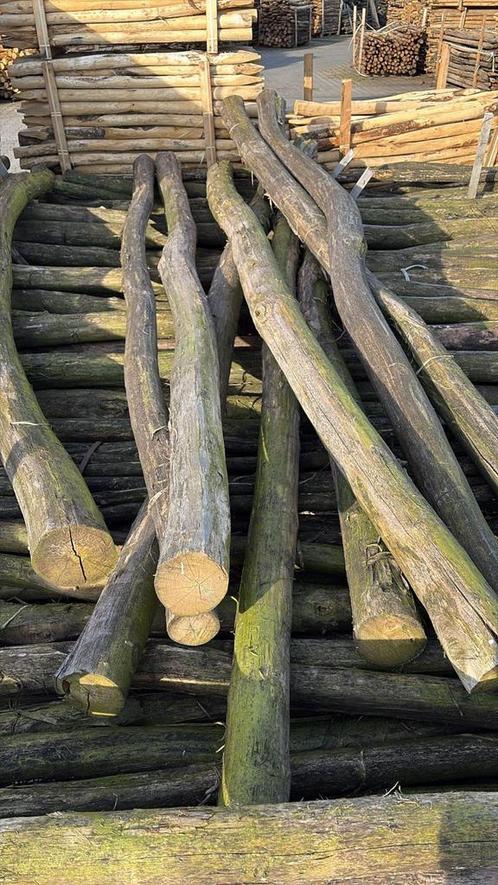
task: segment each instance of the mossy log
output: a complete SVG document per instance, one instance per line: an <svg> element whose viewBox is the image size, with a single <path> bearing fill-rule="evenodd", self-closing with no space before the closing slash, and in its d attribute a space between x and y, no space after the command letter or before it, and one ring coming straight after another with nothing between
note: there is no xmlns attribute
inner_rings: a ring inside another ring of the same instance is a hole
<svg viewBox="0 0 498 885"><path fill-rule="evenodd" d="M299 413L296 399L268 348L263 346L263 398L256 479L246 553L240 585L236 619L233 664L228 698L227 719L221 788L219 802L226 806L288 801L290 792L289 743L289 684L293 565L295 559L298 523L299 439ZM290 289L295 289L300 244L283 218L275 224L272 246L280 269Z"/></svg>
<svg viewBox="0 0 498 885"><path fill-rule="evenodd" d="M121 310L113 310L102 312L93 312L85 314L60 314L22 311L13 316L13 327L15 342L19 348L35 347L69 345L79 343L119 340L125 341L127 317L126 312ZM158 338L173 338L174 327L169 311L159 311L156 320Z"/></svg>
<svg viewBox="0 0 498 885"><path fill-rule="evenodd" d="M431 330L410 306L373 278L371 282L372 289L384 311L407 342L421 370L422 376L437 407L448 425L458 437L494 490L498 493L498 418L493 410L470 382L445 348L433 335Z"/></svg>
<svg viewBox="0 0 498 885"><path fill-rule="evenodd" d="M149 633L157 603L154 591L153 580L157 559L157 550L154 528L148 514L147 504L144 504L122 549L115 569L103 590L90 618L73 649L56 675L57 689L90 715L114 716L119 714L123 708L132 678L142 656Z"/></svg>
<svg viewBox="0 0 498 885"><path fill-rule="evenodd" d="M485 622L498 629L498 613L496 596L470 559L400 467L392 453L373 428L314 338L280 274L263 232L251 211L238 196L232 185L228 166L216 164L208 172L208 195L213 213L230 238L244 293L257 329L267 343L325 446L347 478L356 498L374 524L430 616L444 649L468 690L486 681L491 689L498 674L498 647ZM278 163L272 153L273 176L279 177ZM279 201L286 187L279 181ZM306 227L311 228L311 219L307 214Z"/></svg>
<svg viewBox="0 0 498 885"><path fill-rule="evenodd" d="M195 261L196 232L175 154L163 152L156 159L157 175L165 209L168 237L159 265L160 274L172 311L175 327L175 350L170 382L170 432L175 442L170 452L169 507L167 521L159 538L159 560L155 580L156 592L164 605L177 615L194 615L211 610L225 596L228 586L230 531L230 512L227 475L222 430L218 356L214 325L207 300L197 275Z"/></svg>
<svg viewBox="0 0 498 885"><path fill-rule="evenodd" d="M356 500L350 486L342 472L331 462L333 472L353 617L353 631L361 654L381 665L392 666L405 662L418 655L425 645L426 636L416 609L413 597L394 559L379 537L378 531ZM327 286L320 273L320 266L308 250L299 273L299 302L306 320L324 351L354 399L362 406L357 391L335 341L330 312L327 305L328 295Z"/></svg>
<svg viewBox="0 0 498 885"><path fill-rule="evenodd" d="M313 218L313 224L306 222L306 238L310 249L330 275L338 312L359 353L372 383L385 407L419 488L474 562L490 586L483 589L482 599L489 613L496 612L486 621L494 631L498 626L496 618L498 597L490 590L498 588L498 541L488 526L445 435L437 415L403 349L390 328L373 296L366 278L363 229L358 208L348 193L312 160L287 141L278 123L276 108L276 92L265 90L258 101L260 128L265 138L295 178L273 157L269 165L277 168L281 179L278 184L280 204L285 201L288 213L292 204L292 217L299 216L299 230L303 232L306 219ZM225 121L245 118L235 98L225 102Z"/></svg>
<svg viewBox="0 0 498 885"><path fill-rule="evenodd" d="M100 514L82 477L48 425L23 371L12 336L11 307L12 270L10 252L12 233L17 217L30 199L46 191L54 180L51 173L43 171L29 175L9 176L3 181L0 191L1 214L3 219L1 231L0 261L2 265L0 295L1 325L0 350L2 401L0 405L0 454L13 487L27 526L28 540L33 568L46 581L62 588L83 589L104 581L116 561L117 553Z"/></svg>
<svg viewBox="0 0 498 885"><path fill-rule="evenodd" d="M197 881L201 865L205 882L258 882L262 875L276 884L299 879L336 885L348 878L371 883L406 882L407 876L457 882L492 879L498 862L496 839L497 798L495 792L467 792L410 796L410 801L400 802L396 796L275 805L236 810L196 809L107 812L99 814L69 813L3 821L0 836L3 863L17 885L30 885L36 875L39 885L69 885L77 876L88 885L101 885L103 868L109 884L132 878L139 885L164 877L165 851L168 856L168 877L171 883ZM359 836L351 847L351 832Z"/></svg>
<svg viewBox="0 0 498 885"><path fill-rule="evenodd" d="M47 312L53 314L76 314L101 313L109 311L125 311L125 303L122 298L114 297L94 296L81 293L60 292L40 289L14 289L12 293L12 308L18 313L22 311L31 312ZM19 315L15 319L20 320Z"/></svg>

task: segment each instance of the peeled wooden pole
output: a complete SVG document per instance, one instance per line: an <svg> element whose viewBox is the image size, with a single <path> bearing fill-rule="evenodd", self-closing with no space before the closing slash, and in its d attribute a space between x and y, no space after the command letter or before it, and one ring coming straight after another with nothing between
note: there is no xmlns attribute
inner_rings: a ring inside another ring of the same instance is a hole
<svg viewBox="0 0 498 885"><path fill-rule="evenodd" d="M498 630L498 618L490 588L470 559L398 464L396 459L371 425L314 338L282 278L263 232L252 212L235 192L227 165L217 164L208 171L208 196L213 213L230 238L242 285L256 327L268 345L328 451L345 475L358 501L374 524L430 616L442 644L466 688L470 691L482 682L495 687L498 676L498 645L481 618Z"/></svg>
<svg viewBox="0 0 498 885"><path fill-rule="evenodd" d="M341 471L331 462L334 477L348 583L353 615L353 630L360 652L368 659L380 665L391 666L405 662L419 654L426 642L426 636L416 609L412 595L394 559L379 537L378 531L356 500L349 484ZM324 351L353 397L361 405L357 390L335 342L327 299L327 285L321 276L318 261L307 251L299 276L299 302L307 322Z"/></svg>
<svg viewBox="0 0 498 885"><path fill-rule="evenodd" d="M81 475L48 426L22 368L12 336L10 297L12 285L11 246L12 234L17 218L29 200L48 190L53 182L53 175L45 170L28 175L10 176L3 180L0 190L0 214L2 218L0 250L0 306L2 333L0 337L0 453L24 517L28 533L28 540L33 568L48 582L61 588L82 589L104 582L116 561L117 553L103 520Z"/></svg>
<svg viewBox="0 0 498 885"><path fill-rule="evenodd" d="M420 489L473 560L493 590L498 588L498 541L487 525L441 426L440 422L407 357L388 325L370 290L366 275L363 229L359 210L349 194L310 159L288 142L279 125L276 108L277 94L266 89L258 102L261 133L306 191L294 182L292 198L296 195L311 208L314 224L308 224L314 244L308 243L325 268L330 272L336 305L344 325L356 346L372 383L385 407ZM487 590L488 608L498 614L498 596ZM228 102L228 106L237 117L239 108Z"/></svg>
<svg viewBox="0 0 498 885"><path fill-rule="evenodd" d="M293 569L298 527L297 507L299 471L299 413L296 399L268 348L263 346L263 400L256 480L246 555L241 579L236 619L233 666L229 691L223 769L219 802L226 806L288 801L290 789L289 746L289 651L291 624ZM294 289L299 255L299 243L284 219L278 219L272 243L276 259L290 289Z"/></svg>
<svg viewBox="0 0 498 885"><path fill-rule="evenodd" d="M146 539L142 554L152 558L151 567L146 578L154 579L159 552L155 549L154 532L149 520L153 523L160 549L167 523L170 503L169 486L169 466L170 446L168 426L168 416L158 371L155 297L153 292L145 259L145 231L154 199L154 163L146 156L141 156L135 165L135 187L124 228L121 254L123 267L124 293L128 309L124 367L126 392L131 423L139 454L149 498L146 513L144 513ZM209 639L216 635L219 625L214 616L174 623L167 611L166 622L169 633L175 640L195 644ZM128 673L128 686L132 674Z"/></svg>
<svg viewBox="0 0 498 885"><path fill-rule="evenodd" d="M465 793L437 792L400 801L397 796L370 797L322 802L271 805L239 810L205 809L140 810L102 813L71 813L5 820L0 824L0 842L3 862L11 877L21 885L37 880L38 885L66 885L77 878L89 885L101 885L103 872L110 883L132 880L138 885L164 878L165 855L170 883L197 881L200 868L206 883L258 882L263 868L266 879L276 883L294 880L337 883L352 879L374 883L406 881L409 876L442 881L492 880L498 861L496 838L497 796L492 792L470 792ZM353 846L350 833L356 833Z"/></svg>
<svg viewBox="0 0 498 885"><path fill-rule="evenodd" d="M170 453L170 504L166 526L160 539L160 553L155 585L159 598L176 615L192 615L211 610L225 596L228 585L230 530L230 514L227 477L221 419L219 367L214 325L206 298L195 269L196 232L176 156L161 152L156 161L158 179L165 208L168 236L159 265L159 270L172 311L175 325L175 351L170 383L170 432L174 441Z"/></svg>
<svg viewBox="0 0 498 885"><path fill-rule="evenodd" d="M498 493L498 420L494 411L479 393L445 348L433 334L431 330L410 306L381 284L373 275L369 275L370 285L381 307L407 342L420 367L429 391L444 419L458 437L494 490Z"/></svg>

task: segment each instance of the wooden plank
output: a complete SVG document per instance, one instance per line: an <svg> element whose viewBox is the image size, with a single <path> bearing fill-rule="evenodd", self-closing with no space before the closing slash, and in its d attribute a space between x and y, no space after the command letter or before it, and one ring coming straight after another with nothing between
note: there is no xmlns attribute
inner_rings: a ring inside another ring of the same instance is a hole
<svg viewBox="0 0 498 885"><path fill-rule="evenodd" d="M56 144L62 172L67 171L72 168L71 158L69 154L66 136L57 87L55 74L50 59L42 62L42 69L54 133L55 140Z"/></svg>
<svg viewBox="0 0 498 885"><path fill-rule="evenodd" d="M201 98L203 113L203 122L205 138L205 143L206 161L208 168L215 163L217 159L216 150L216 142L211 84L210 63L209 55L207 55L199 62L200 74Z"/></svg>
<svg viewBox="0 0 498 885"><path fill-rule="evenodd" d="M447 84L448 72L450 56L450 47L449 43L443 42L441 48L438 61L436 79L436 89L445 89Z"/></svg>
<svg viewBox="0 0 498 885"><path fill-rule="evenodd" d="M217 0L206 0L206 45L208 53L218 53L218 17Z"/></svg>
<svg viewBox="0 0 498 885"><path fill-rule="evenodd" d="M481 171L484 163L485 153L489 140L493 118L493 112L486 112L484 115L473 167L470 179L468 191L468 198L472 199L476 197L479 185Z"/></svg>
<svg viewBox="0 0 498 885"><path fill-rule="evenodd" d="M339 140L339 147L342 155L346 154L349 150L351 146L351 113L352 91L352 79L342 80L340 121Z"/></svg>
<svg viewBox="0 0 498 885"><path fill-rule="evenodd" d="M304 54L304 68L303 75L304 73L303 84L303 99L311 101L313 100L313 52L308 52Z"/></svg>

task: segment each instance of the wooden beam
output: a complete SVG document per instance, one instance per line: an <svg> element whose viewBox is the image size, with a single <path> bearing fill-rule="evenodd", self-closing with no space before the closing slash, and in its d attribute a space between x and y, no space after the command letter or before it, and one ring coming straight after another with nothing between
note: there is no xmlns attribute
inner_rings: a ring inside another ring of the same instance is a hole
<svg viewBox="0 0 498 885"><path fill-rule="evenodd" d="M206 0L206 47L208 53L218 53L218 17L217 0Z"/></svg>
<svg viewBox="0 0 498 885"><path fill-rule="evenodd" d="M468 199L476 198L479 185L480 177L484 161L486 150L489 140L493 118L493 113L488 110L484 115L473 167L470 179L468 191Z"/></svg>
<svg viewBox="0 0 498 885"><path fill-rule="evenodd" d="M436 89L445 89L447 84L448 71L450 56L450 47L449 43L443 42L441 48L437 64L436 85Z"/></svg>
<svg viewBox="0 0 498 885"><path fill-rule="evenodd" d="M51 59L42 62L42 70L54 133L61 169L63 173L71 169L72 165L68 147L57 87L56 79Z"/></svg>

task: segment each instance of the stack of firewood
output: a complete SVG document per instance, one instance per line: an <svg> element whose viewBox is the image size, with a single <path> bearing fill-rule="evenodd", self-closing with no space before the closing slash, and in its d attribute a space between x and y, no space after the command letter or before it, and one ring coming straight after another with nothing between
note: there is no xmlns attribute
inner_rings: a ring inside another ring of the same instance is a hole
<svg viewBox="0 0 498 885"><path fill-rule="evenodd" d="M482 89L495 89L498 82L498 31L489 30L473 31L454 29L446 29L444 33L444 42L449 45L449 58L447 83L463 87L477 86Z"/></svg>
<svg viewBox="0 0 498 885"><path fill-rule="evenodd" d="M493 132L498 126L496 110L497 92L484 92L476 89L463 92L451 88L444 90L431 90L369 101L365 100L353 101L351 105L351 121L348 125L348 147L354 148L353 166L380 166L387 162L408 162L415 161L473 163L484 114L489 108L495 114L492 125ZM341 157L341 105L339 101L325 103L296 101L289 121L293 138L302 135L316 139L318 162L332 169Z"/></svg>
<svg viewBox="0 0 498 885"><path fill-rule="evenodd" d="M201 65L205 54L193 51L144 53L73 55L55 59L52 64L64 122L68 150L72 165L84 171L131 173L133 161L139 153L167 149L175 151L185 165L196 166L205 162L206 144L203 117L205 102L201 86ZM15 151L24 169L41 162L56 168L60 162L40 58L18 60L11 68L11 78L23 102L23 120L25 127L20 134L20 147ZM254 100L263 86L261 57L252 50L236 50L209 56L215 131L215 144L219 158L237 161L237 152L220 118L221 100L231 94L241 95L247 102L249 112L255 113Z"/></svg>
<svg viewBox="0 0 498 885"><path fill-rule="evenodd" d="M13 98L17 91L11 81L9 68L13 61L18 58L22 57L26 54L24 51L13 48L9 49L5 48L0 44L0 100Z"/></svg>
<svg viewBox="0 0 498 885"><path fill-rule="evenodd" d="M294 3L289 0L262 0L259 12L259 43L263 46L286 48L291 48L295 46L304 45L309 41L311 34L311 6L305 2Z"/></svg>
<svg viewBox="0 0 498 885"><path fill-rule="evenodd" d="M336 35L338 31L341 0L313 0L312 5L312 37Z"/></svg>
<svg viewBox="0 0 498 885"><path fill-rule="evenodd" d="M421 29L411 26L403 26L389 27L381 31L368 32L365 34L361 62L361 71L366 74L377 76L393 75L398 76L414 76L419 69L421 48L425 39Z"/></svg>

